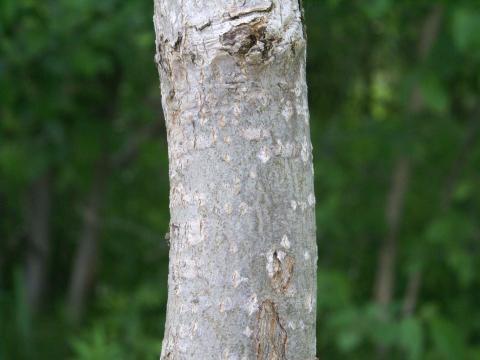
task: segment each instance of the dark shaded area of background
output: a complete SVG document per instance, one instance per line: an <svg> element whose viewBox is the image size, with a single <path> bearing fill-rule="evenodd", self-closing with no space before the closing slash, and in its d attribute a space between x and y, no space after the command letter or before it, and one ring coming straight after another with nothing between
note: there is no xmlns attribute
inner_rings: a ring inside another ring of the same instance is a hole
<svg viewBox="0 0 480 360"><path fill-rule="evenodd" d="M445 360L480 359L480 141L480 5L477 1L305 0L308 35L308 76L315 163L319 257L318 286L318 353L320 359L420 359ZM165 315L168 244L164 238L169 223L167 149L155 64L151 1L97 0L0 0L0 359L72 359L79 360L158 359Z"/></svg>

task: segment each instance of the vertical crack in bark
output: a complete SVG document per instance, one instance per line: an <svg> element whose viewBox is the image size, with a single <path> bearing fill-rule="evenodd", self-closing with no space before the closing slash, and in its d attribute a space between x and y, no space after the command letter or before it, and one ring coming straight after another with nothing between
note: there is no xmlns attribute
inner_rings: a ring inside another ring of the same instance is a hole
<svg viewBox="0 0 480 360"><path fill-rule="evenodd" d="M286 355L287 333L281 323L275 304L270 300L265 300L261 305L257 317L257 324L258 324L256 336L256 360L286 360Z"/></svg>
<svg viewBox="0 0 480 360"><path fill-rule="evenodd" d="M183 35L180 33L179 32L176 40L173 46L173 49L178 52L180 49L180 47L182 43L183 39Z"/></svg>

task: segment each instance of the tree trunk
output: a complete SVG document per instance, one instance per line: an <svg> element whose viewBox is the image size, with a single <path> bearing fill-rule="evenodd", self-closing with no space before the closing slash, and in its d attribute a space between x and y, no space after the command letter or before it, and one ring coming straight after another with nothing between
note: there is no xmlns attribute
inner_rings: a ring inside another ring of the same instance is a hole
<svg viewBox="0 0 480 360"><path fill-rule="evenodd" d="M387 310L392 301L395 284L395 267L397 255L398 241L399 234L402 223L405 198L408 192L412 164L410 158L407 154L402 152L397 158L392 178L390 193L387 203L386 212L387 234L379 251L377 272L376 275L374 293L374 302L380 306L385 321L388 316ZM422 26L418 43L417 54L419 65L425 62L430 53L438 34L443 12L443 7L439 5L434 5L425 20ZM407 118L417 115L423 110L424 102L419 83L415 83L412 88L406 109L405 114ZM388 349L381 344L377 349L377 359L383 359L387 358ZM415 291L419 285L420 279L418 279L418 284L411 283L412 287L410 291Z"/></svg>
<svg viewBox="0 0 480 360"><path fill-rule="evenodd" d="M50 225L51 203L51 177L49 171L34 181L29 191L27 202L26 214L28 225L28 246L26 254L25 271L26 300L31 312L36 313L42 304L43 296L45 292L47 276L50 247Z"/></svg>
<svg viewBox="0 0 480 360"><path fill-rule="evenodd" d="M315 359L316 249L312 160L305 74L305 39L299 0L224 0L156 0L154 18L157 48L156 59L160 75L169 147L171 194L169 297L161 359L262 359L288 359L311 360Z"/></svg>
<svg viewBox="0 0 480 360"><path fill-rule="evenodd" d="M103 157L95 166L90 192L85 206L83 226L79 240L79 245L75 255L69 287L68 300L67 306L70 318L74 322L78 322L82 318L85 308L86 298L94 283L94 279L97 271L99 244L99 238L101 234L101 222L102 218L101 213L105 199L106 184L109 173L109 169Z"/></svg>
<svg viewBox="0 0 480 360"><path fill-rule="evenodd" d="M113 172L128 166L130 162L135 160L142 144L157 134L162 127L162 122L156 121L131 136L123 148L110 156L102 154L96 162L91 187L86 202L81 235L79 239L79 244L75 254L70 282L68 302L69 315L74 323L80 321L85 310L88 294L95 284L95 278L99 261L99 257L101 230L103 219L102 209L104 205L108 182ZM112 109L109 113L115 113L116 105L111 105Z"/></svg>
<svg viewBox="0 0 480 360"><path fill-rule="evenodd" d="M439 207L440 213L445 213L450 209L452 202L452 197L456 187L461 178L462 173L468 162L468 158L477 142L480 129L480 124L477 119L480 117L480 105L476 105L470 120L471 125L466 130L465 138L457 156L450 166L450 170L443 190L440 195ZM409 275L402 309L404 317L408 317L413 314L417 305L422 283L422 269L420 268Z"/></svg>
<svg viewBox="0 0 480 360"><path fill-rule="evenodd" d="M375 299L376 303L383 307L387 307L392 300L397 249L397 239L403 212L405 198L410 176L410 164L409 159L405 157L401 157L397 163L392 178L392 185L387 204L386 211L386 217L388 233L380 250L379 255L379 261L375 292Z"/></svg>
<svg viewBox="0 0 480 360"><path fill-rule="evenodd" d="M379 252L377 276L375 283L374 297L376 303L383 307L389 306L393 295L396 255L397 251L398 235L401 226L405 197L408 191L408 186L410 178L411 166L410 158L404 152L397 158L392 179L392 183L386 209L387 231L387 235ZM438 33L443 12L443 7L435 5L427 16L423 25L419 40L417 52L420 65L424 62L430 53ZM412 88L408 104L406 110L406 117L416 116L423 109L423 99L421 93L420 85L416 82Z"/></svg>

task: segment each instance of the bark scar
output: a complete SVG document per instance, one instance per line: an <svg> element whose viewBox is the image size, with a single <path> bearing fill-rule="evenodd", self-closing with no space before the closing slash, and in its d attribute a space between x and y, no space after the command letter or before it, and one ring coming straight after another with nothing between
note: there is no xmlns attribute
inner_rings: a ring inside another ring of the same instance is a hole
<svg viewBox="0 0 480 360"><path fill-rule="evenodd" d="M272 286L277 292L281 293L285 293L289 286L293 275L295 260L292 256L286 254L282 251L274 251L267 260L267 268L268 274L271 279Z"/></svg>
<svg viewBox="0 0 480 360"><path fill-rule="evenodd" d="M286 355L287 333L281 323L275 304L270 300L264 300L261 305L257 317L257 323L258 325L256 335L256 360L286 360Z"/></svg>
<svg viewBox="0 0 480 360"><path fill-rule="evenodd" d="M220 36L220 41L224 50L233 56L240 57L258 58L259 62L265 62L270 57L273 44L277 39L268 36L267 31L267 21L266 17L253 18L249 23L244 23L234 26L228 31Z"/></svg>

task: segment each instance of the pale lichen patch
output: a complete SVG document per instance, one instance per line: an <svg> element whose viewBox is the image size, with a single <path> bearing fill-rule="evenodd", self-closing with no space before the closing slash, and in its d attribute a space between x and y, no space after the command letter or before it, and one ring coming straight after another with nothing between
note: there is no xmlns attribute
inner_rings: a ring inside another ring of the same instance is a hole
<svg viewBox="0 0 480 360"><path fill-rule="evenodd" d="M234 116L238 118L240 116L241 112L241 110L238 104L235 104L233 107L233 112Z"/></svg>
<svg viewBox="0 0 480 360"><path fill-rule="evenodd" d="M223 313L232 310L234 307L232 299L228 297L227 297L221 301L219 305L219 309L220 313Z"/></svg>
<svg viewBox="0 0 480 360"><path fill-rule="evenodd" d="M268 147L264 146L259 150L258 157L262 163L266 163L270 160L271 156L272 156L271 151Z"/></svg>
<svg viewBox="0 0 480 360"><path fill-rule="evenodd" d="M222 115L219 120L218 123L221 128L224 128L226 124L225 116Z"/></svg>
<svg viewBox="0 0 480 360"><path fill-rule="evenodd" d="M258 309L258 299L256 294L252 294L248 299L246 305L246 309L248 312L250 316L255 313Z"/></svg>
<svg viewBox="0 0 480 360"><path fill-rule="evenodd" d="M276 145L274 147L274 154L281 157L286 158L290 158L297 157L299 152L299 146L296 144L289 142L283 143L281 139L277 139L276 141Z"/></svg>
<svg viewBox="0 0 480 360"><path fill-rule="evenodd" d="M251 141L258 141L268 136L268 132L261 128L250 128L252 127L244 129L241 133L241 136L245 139Z"/></svg>
<svg viewBox="0 0 480 360"><path fill-rule="evenodd" d="M291 244L289 240L287 235L286 234L284 235L283 236L281 240L281 245L286 249L290 249L291 245Z"/></svg>
<svg viewBox="0 0 480 360"><path fill-rule="evenodd" d="M193 199L196 204L200 207L202 207L206 206L207 201L207 197L205 193L197 192L196 191L193 195Z"/></svg>
<svg viewBox="0 0 480 360"><path fill-rule="evenodd" d="M180 338L188 338L193 339L196 333L198 328L198 324L195 322L193 322L193 323L185 325L186 324L181 324L179 327L179 329L178 334Z"/></svg>
<svg viewBox="0 0 480 360"><path fill-rule="evenodd" d="M310 151L310 147L306 137L304 137L301 148L301 158L304 163L307 163L309 159Z"/></svg>
<svg viewBox="0 0 480 360"><path fill-rule="evenodd" d="M307 202L303 201L300 201L298 204L299 207L301 211L305 211L307 208L308 207Z"/></svg>
<svg viewBox="0 0 480 360"><path fill-rule="evenodd" d="M212 134L209 134L205 135L195 135L193 141L192 147L198 150L202 150L210 148L215 144L215 138Z"/></svg>
<svg viewBox="0 0 480 360"><path fill-rule="evenodd" d="M238 252L238 247L236 243L235 242L231 242L231 245L230 243L229 249L230 253L234 254Z"/></svg>
<svg viewBox="0 0 480 360"><path fill-rule="evenodd" d="M239 212L241 216L244 216L248 211L248 205L246 203L242 202L239 206Z"/></svg>
<svg viewBox="0 0 480 360"><path fill-rule="evenodd" d="M231 161L232 160L230 155L228 154L224 154L222 158L226 163L230 163Z"/></svg>
<svg viewBox="0 0 480 360"><path fill-rule="evenodd" d="M187 240L190 245L197 245L205 240L204 228L204 224L203 220L199 219L194 219L186 224L185 227L185 231Z"/></svg>
<svg viewBox="0 0 480 360"><path fill-rule="evenodd" d="M311 294L307 294L306 298L305 299L305 306L306 310L310 313L313 311L314 305L314 296Z"/></svg>
<svg viewBox="0 0 480 360"><path fill-rule="evenodd" d="M247 326L244 331L243 333L246 337L250 338L253 333L253 331L249 328L251 327Z"/></svg>
<svg viewBox="0 0 480 360"><path fill-rule="evenodd" d="M228 202L224 204L224 213L228 215L231 215L233 211L233 208L231 203Z"/></svg>
<svg viewBox="0 0 480 360"><path fill-rule="evenodd" d="M290 284L285 292L285 295L288 297L295 297L297 294L297 290L295 285L294 284Z"/></svg>
<svg viewBox="0 0 480 360"><path fill-rule="evenodd" d="M234 288L236 288L241 284L248 281L248 278L244 277L241 276L239 272L240 271L234 271L234 272L232 276L232 283Z"/></svg>
<svg viewBox="0 0 480 360"><path fill-rule="evenodd" d="M298 203L297 205L297 202L295 200L291 200L290 204L292 209L292 210L296 211Z"/></svg>
<svg viewBox="0 0 480 360"><path fill-rule="evenodd" d="M294 110L291 101L287 101L284 106L282 110L282 115L284 119L288 122L292 120L294 114Z"/></svg>
<svg viewBox="0 0 480 360"><path fill-rule="evenodd" d="M226 348L223 352L223 354L221 358L221 360L239 360L238 354L237 356L235 353L230 353L230 349Z"/></svg>
<svg viewBox="0 0 480 360"><path fill-rule="evenodd" d="M172 185L170 193L171 198L172 202L174 202L179 206L184 206L188 205L191 201L191 194L188 192L186 190L182 183L177 183L176 185Z"/></svg>
<svg viewBox="0 0 480 360"><path fill-rule="evenodd" d="M241 192L242 183L241 185L241 181L237 176L234 180L233 185L233 192L236 196L237 195Z"/></svg>
<svg viewBox="0 0 480 360"><path fill-rule="evenodd" d="M191 259L186 259L183 263L183 267L182 272L183 276L187 279L193 279L197 277L198 277L198 267L195 261Z"/></svg>

